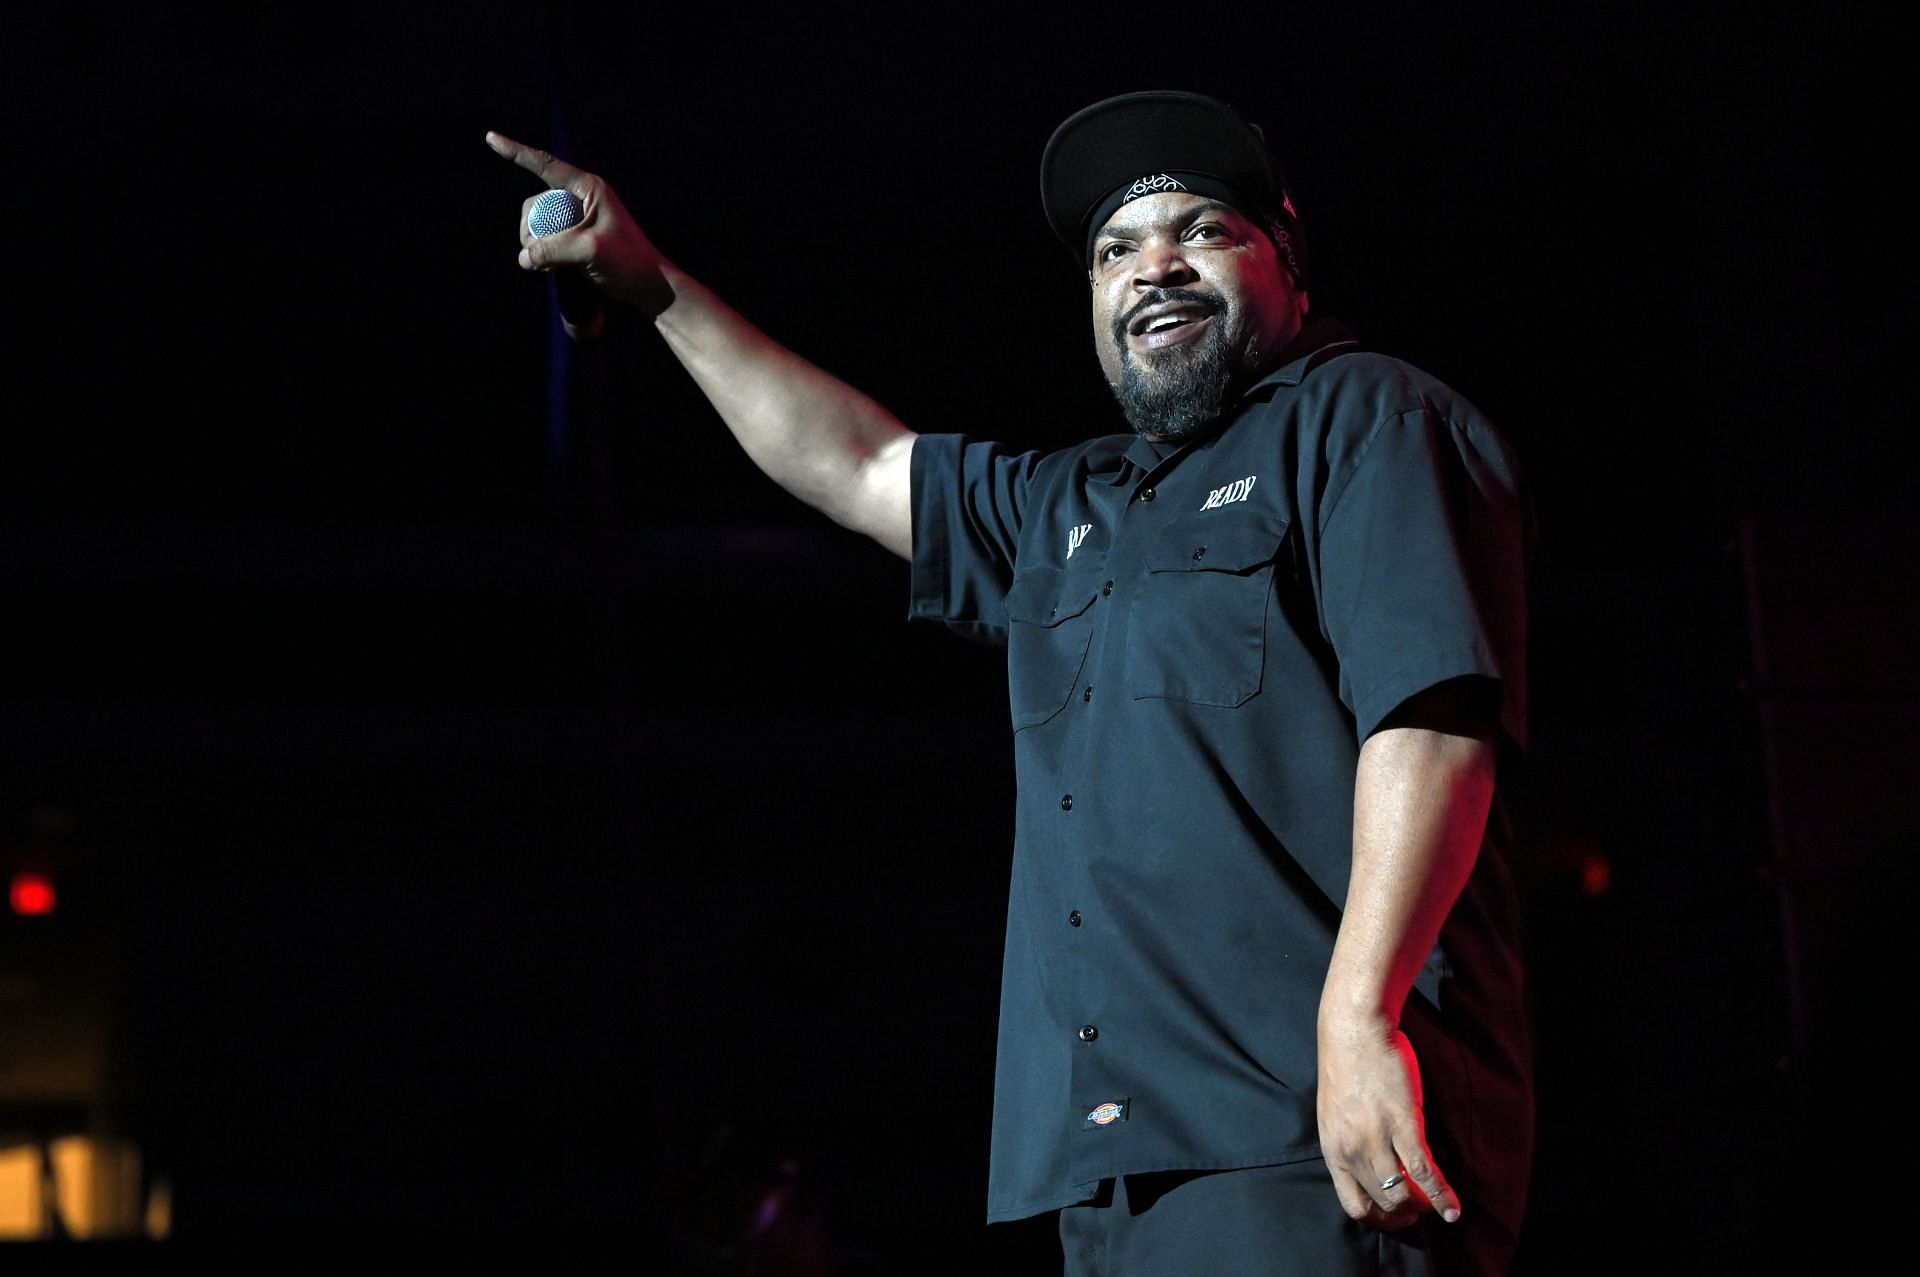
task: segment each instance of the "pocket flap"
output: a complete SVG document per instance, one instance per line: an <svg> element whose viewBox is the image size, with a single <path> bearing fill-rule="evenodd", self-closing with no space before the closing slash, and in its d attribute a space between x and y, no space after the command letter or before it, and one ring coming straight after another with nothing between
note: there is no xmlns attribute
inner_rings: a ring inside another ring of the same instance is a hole
<svg viewBox="0 0 1920 1277"><path fill-rule="evenodd" d="M1273 561L1278 556L1290 525L1287 519L1270 516L1257 520L1248 519L1185 524L1166 530L1148 557L1148 570L1153 573L1202 571L1248 573Z"/></svg>
<svg viewBox="0 0 1920 1277"><path fill-rule="evenodd" d="M1085 612L1100 592L1096 573L1068 572L1053 566L1026 570L1017 574L1006 597L1006 611L1010 620L1050 628Z"/></svg>

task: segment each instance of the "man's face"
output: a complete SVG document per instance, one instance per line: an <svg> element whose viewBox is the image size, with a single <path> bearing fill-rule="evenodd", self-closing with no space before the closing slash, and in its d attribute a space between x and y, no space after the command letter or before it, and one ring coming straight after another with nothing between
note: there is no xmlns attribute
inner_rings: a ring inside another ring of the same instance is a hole
<svg viewBox="0 0 1920 1277"><path fill-rule="evenodd" d="M1180 441L1213 424L1241 390L1264 373L1302 327L1308 296L1293 284L1270 239L1258 224L1228 205L1189 193L1165 192L1139 198L1116 210L1094 241L1092 313L1096 351L1107 379L1135 431L1156 441Z"/></svg>

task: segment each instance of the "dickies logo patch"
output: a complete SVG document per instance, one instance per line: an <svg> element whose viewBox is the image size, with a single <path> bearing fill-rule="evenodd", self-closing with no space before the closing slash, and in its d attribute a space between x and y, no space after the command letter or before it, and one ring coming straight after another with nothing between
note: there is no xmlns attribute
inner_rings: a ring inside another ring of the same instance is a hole
<svg viewBox="0 0 1920 1277"><path fill-rule="evenodd" d="M1124 1121L1127 1116L1127 1100L1103 1102L1088 1112L1085 1119L1086 1124L1091 1127L1102 1127L1110 1125L1117 1121Z"/></svg>

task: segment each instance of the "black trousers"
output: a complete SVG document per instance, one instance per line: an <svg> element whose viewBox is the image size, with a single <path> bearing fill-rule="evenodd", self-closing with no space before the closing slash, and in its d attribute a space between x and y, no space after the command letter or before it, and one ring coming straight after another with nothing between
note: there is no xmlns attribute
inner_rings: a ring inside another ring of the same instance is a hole
<svg viewBox="0 0 1920 1277"><path fill-rule="evenodd" d="M1475 1221L1470 1213L1452 1226L1431 1218L1397 1233L1384 1234L1350 1220L1341 1208L1324 1163L1318 1159L1291 1164L1214 1172L1175 1171L1129 1176L1105 1182L1095 1200L1060 1210L1059 1224L1067 1277L1368 1277L1493 1277L1508 1270L1513 1244L1491 1220Z"/></svg>

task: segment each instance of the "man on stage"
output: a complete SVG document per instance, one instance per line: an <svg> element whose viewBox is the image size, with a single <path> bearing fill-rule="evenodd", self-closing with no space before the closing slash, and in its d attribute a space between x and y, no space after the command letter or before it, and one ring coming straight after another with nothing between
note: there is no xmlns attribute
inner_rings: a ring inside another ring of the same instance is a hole
<svg viewBox="0 0 1920 1277"><path fill-rule="evenodd" d="M1057 1212L1069 1274L1493 1274L1506 1271L1520 1230L1531 1154L1533 1109L1514 894L1497 785L1525 745L1527 498L1516 457L1474 406L1424 371L1362 348L1339 322L1310 316L1305 228L1263 133L1225 103L1193 93L1143 92L1096 102L1059 125L1040 160L1044 214L1088 281L1095 354L1132 429L1043 455L957 435L915 435L875 402L775 343L657 250L603 180L493 133L493 148L586 206L579 227L537 239L522 229L523 267L583 270L607 296L642 308L757 466L796 496L911 561L910 613L1007 648L1018 796L996 1073L989 1220Z"/></svg>

